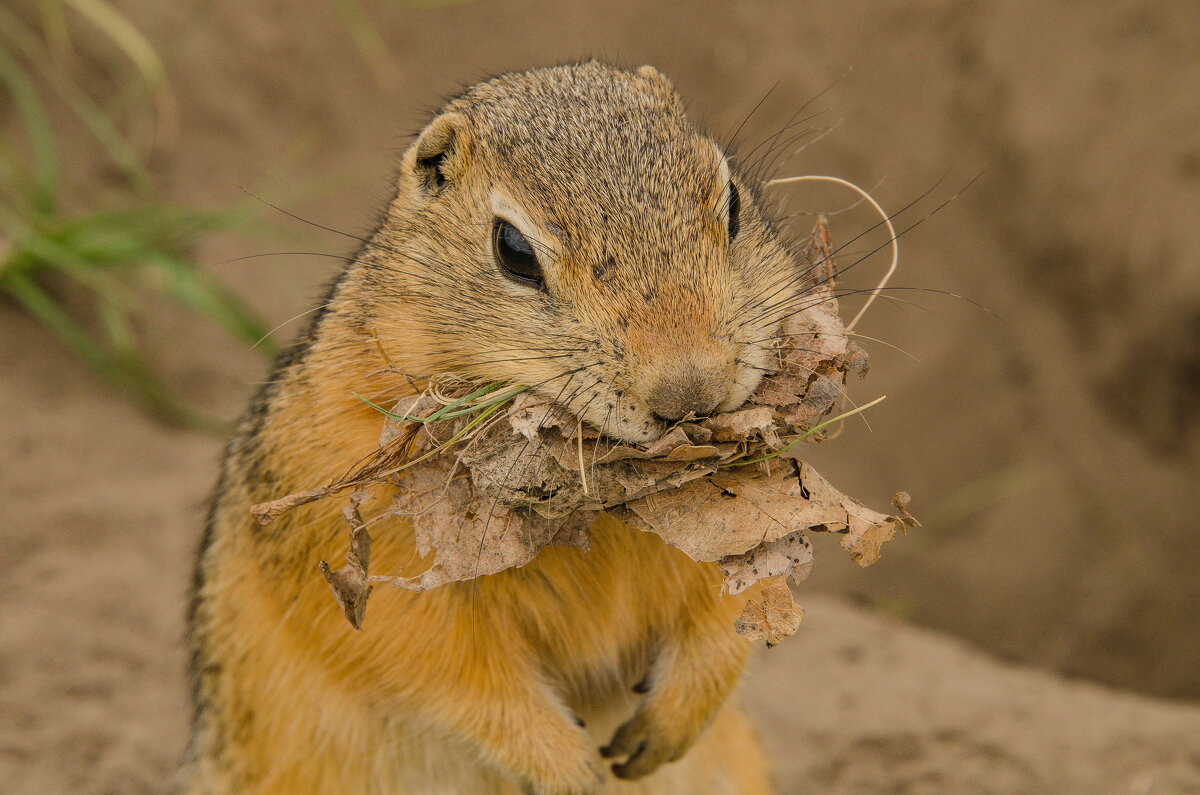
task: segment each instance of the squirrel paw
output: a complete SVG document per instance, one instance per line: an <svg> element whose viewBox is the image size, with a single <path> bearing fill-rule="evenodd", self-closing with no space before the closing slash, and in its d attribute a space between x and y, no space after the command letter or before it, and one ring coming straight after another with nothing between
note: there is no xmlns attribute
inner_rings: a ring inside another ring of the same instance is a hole
<svg viewBox="0 0 1200 795"><path fill-rule="evenodd" d="M683 756L703 727L681 727L676 720L671 720L655 709L655 702L651 700L644 704L631 719L619 727L608 745L600 749L600 754L607 759L625 756L625 762L613 764L612 771L618 777L624 779L636 779L651 773L664 763L675 761Z"/></svg>

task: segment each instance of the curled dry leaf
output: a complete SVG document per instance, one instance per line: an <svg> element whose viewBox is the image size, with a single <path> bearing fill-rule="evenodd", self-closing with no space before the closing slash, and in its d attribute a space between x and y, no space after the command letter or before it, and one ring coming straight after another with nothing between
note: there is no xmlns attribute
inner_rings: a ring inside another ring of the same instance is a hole
<svg viewBox="0 0 1200 795"><path fill-rule="evenodd" d="M735 621L735 628L739 635L747 639L764 641L769 648L795 633L799 627L804 611L793 600L784 576L779 576L763 580L761 587L761 598L749 600Z"/></svg>
<svg viewBox="0 0 1200 795"><path fill-rule="evenodd" d="M347 556L347 565L334 572L325 561L320 561L318 567L333 592L334 597L347 620L355 630L361 630L368 597L373 587L369 584L368 573L371 539L359 511L360 498L356 498L343 511L343 515L350 524L350 550Z"/></svg>
<svg viewBox="0 0 1200 795"><path fill-rule="evenodd" d="M796 530L778 539L763 543L742 554L726 556L717 563L725 576L725 586L728 592L735 595L742 592L760 580L776 577L791 577L796 583L806 579L814 564L814 558L811 543L802 531Z"/></svg>
<svg viewBox="0 0 1200 795"><path fill-rule="evenodd" d="M806 251L810 284L801 309L785 318L773 346L774 368L740 410L679 423L645 447L604 437L549 400L529 391L475 412L448 412L454 417L414 423L410 417L429 418L446 404L474 393L478 385L451 378L432 379L424 394L401 401L385 423L376 456L340 482L254 507L255 514L263 523L293 507L343 491L380 483L392 485L395 497L385 513L411 521L419 554L431 565L417 577L374 576L408 589L423 590L527 564L548 544L588 548L590 529L601 510L643 531L652 531L696 560L716 562L725 576L725 590L736 595L761 582L736 624L739 634L773 644L795 631L802 613L792 600L785 579L800 582L812 568L814 556L805 532L842 533L841 545L859 565L871 565L898 528L917 525L907 510L908 494L897 494L894 516L876 512L838 491L810 466L791 457L797 439L821 439L821 423L841 398L847 376L867 372L867 356L846 335L833 293L832 244L822 218ZM347 617L357 628L365 606L369 539L356 512L346 514L353 532L348 566L333 574L321 567Z"/></svg>
<svg viewBox="0 0 1200 795"><path fill-rule="evenodd" d="M896 512L896 514L902 521L904 526L911 527L920 527L921 523L908 512L907 506L911 500L909 493L905 491L901 491L894 494L892 500L892 505Z"/></svg>

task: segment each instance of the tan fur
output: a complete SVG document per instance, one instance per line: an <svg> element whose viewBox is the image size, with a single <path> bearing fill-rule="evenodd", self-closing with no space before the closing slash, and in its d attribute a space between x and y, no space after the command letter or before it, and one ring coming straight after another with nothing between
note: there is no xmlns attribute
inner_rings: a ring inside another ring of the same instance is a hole
<svg viewBox="0 0 1200 795"><path fill-rule="evenodd" d="M361 634L348 627L316 569L319 559L337 563L347 546L338 500L305 506L260 529L249 516L249 505L333 480L376 446L381 420L352 393L387 403L412 392L407 379L388 370L383 356L414 376L443 372L536 385L615 437L654 439L665 427L649 407L671 395L702 389L732 409L752 391L766 356L759 345L780 317L756 318L755 297L789 284L796 271L742 185L741 230L731 242L721 153L690 125L669 82L649 66L630 73L591 63L508 75L473 88L447 106L402 158L395 197L369 242L333 286L327 307L279 365L229 444L198 565L192 627L197 714L181 788L187 793L766 793L764 761L741 716L723 705L738 680L748 648L731 627L743 600L722 595L718 571L605 516L593 527L591 551L550 547L526 567L418 594L382 585L372 594ZM499 206L536 246L548 289L542 293L504 277L492 259L491 226ZM373 525L373 572L419 572L410 526L396 521ZM617 776L598 750L607 744L620 762Z"/></svg>

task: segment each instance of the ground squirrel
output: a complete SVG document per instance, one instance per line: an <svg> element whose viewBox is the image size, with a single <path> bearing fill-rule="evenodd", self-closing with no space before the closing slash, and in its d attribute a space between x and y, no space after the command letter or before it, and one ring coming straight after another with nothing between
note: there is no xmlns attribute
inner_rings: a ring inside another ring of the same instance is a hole
<svg viewBox="0 0 1200 795"><path fill-rule="evenodd" d="M629 72L594 62L505 75L473 87L448 103L401 158L393 197L369 239L338 278L305 334L283 354L228 445L199 557L190 621L196 710L192 742L181 777L185 793L766 793L765 762L741 715L723 704L740 677L749 646L732 629L743 599L721 594L721 575L712 564L698 564L657 538L602 516L593 529L591 550L548 547L529 566L420 593L378 586L362 633L348 626L317 571L317 561L341 559L347 533L336 499L308 505L260 528L249 513L251 504L331 481L377 446L381 416L354 395L388 406L413 391L383 360L412 375L446 373L533 386L614 438L654 440L673 419L735 408L752 393L767 363L765 346L797 286L800 267L779 243L748 176L737 175L719 145L693 128L671 83L651 66ZM373 572L405 572L419 564L408 527L374 530Z"/></svg>

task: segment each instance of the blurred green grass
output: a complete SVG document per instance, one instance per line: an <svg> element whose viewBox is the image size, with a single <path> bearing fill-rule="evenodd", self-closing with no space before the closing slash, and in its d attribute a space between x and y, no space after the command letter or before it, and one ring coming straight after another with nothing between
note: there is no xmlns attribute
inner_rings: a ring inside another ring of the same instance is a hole
<svg viewBox="0 0 1200 795"><path fill-rule="evenodd" d="M0 6L0 83L11 101L15 122L0 127L0 291L33 316L105 380L156 417L173 424L214 429L222 425L180 397L150 363L140 319L147 306L160 301L209 319L238 340L254 344L268 335L264 324L238 297L195 265L190 253L203 236L242 225L250 218L247 209L212 210L168 204L159 197L142 153L150 145L134 132L149 125L160 135L169 135L174 123L174 106L161 59L132 22L103 0L44 0L22 13ZM116 177L104 195L69 206L64 196L64 135L53 111L80 124L112 166ZM111 84L101 91L87 89L79 76L90 71L112 75ZM259 346L269 356L271 345Z"/></svg>

